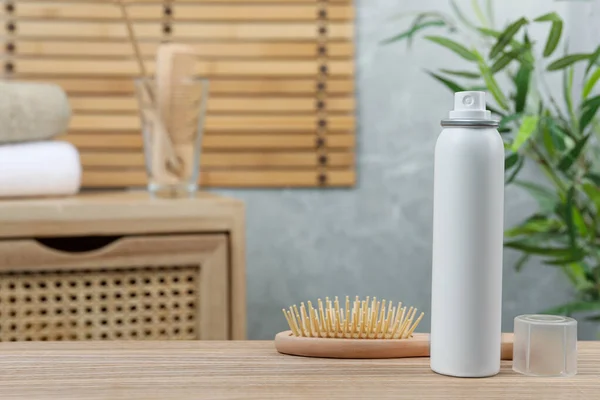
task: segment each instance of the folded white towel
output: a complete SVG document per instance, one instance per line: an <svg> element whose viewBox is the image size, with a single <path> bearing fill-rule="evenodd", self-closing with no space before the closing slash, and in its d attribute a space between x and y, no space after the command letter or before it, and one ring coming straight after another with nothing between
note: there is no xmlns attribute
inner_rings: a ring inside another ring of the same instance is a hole
<svg viewBox="0 0 600 400"><path fill-rule="evenodd" d="M68 142L50 141L45 142L36 142L4 145L0 146L0 197L50 196L75 194L80 190L82 170L78 150Z"/></svg>

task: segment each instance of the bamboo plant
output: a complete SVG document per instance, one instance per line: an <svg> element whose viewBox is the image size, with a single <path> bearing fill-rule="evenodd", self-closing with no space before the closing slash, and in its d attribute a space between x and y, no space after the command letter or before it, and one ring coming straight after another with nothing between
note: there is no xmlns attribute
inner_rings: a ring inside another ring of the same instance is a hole
<svg viewBox="0 0 600 400"><path fill-rule="evenodd" d="M590 53L569 53L563 45L563 20L557 13L551 12L532 19L521 17L499 29L495 28L491 4L488 0L482 8L477 1L473 1L475 19L470 19L452 2L452 13L446 14L436 11L418 13L408 29L384 42L406 41L410 45L418 35L435 30L443 34L424 35L422 39L433 43L452 53L466 65L465 69L442 69L426 72L451 91L486 90L493 99L488 109L500 120L499 130L503 137L505 146L505 183L526 190L537 202L537 209L517 225L505 231L505 247L521 252L515 267L518 272L534 257L540 257L545 265L562 270L574 287L573 301L543 312L569 315L586 311L588 319L600 321L600 168L600 126L597 119L600 97L594 90L600 77L599 59L600 46ZM543 41L533 41L527 31L533 24L543 24L548 33ZM541 171L542 178L533 181L522 178L522 169L528 163ZM562 74L562 88L556 94L547 83L548 74Z"/></svg>

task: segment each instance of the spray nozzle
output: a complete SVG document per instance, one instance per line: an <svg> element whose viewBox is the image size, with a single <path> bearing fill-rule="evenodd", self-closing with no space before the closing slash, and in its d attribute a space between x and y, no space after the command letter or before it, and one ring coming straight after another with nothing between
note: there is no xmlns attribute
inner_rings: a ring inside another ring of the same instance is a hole
<svg viewBox="0 0 600 400"><path fill-rule="evenodd" d="M486 110L485 96L485 92L477 91L465 91L455 93L454 100L454 110L449 112L449 117L452 119L483 119L487 120L491 119L491 115L490 111Z"/></svg>

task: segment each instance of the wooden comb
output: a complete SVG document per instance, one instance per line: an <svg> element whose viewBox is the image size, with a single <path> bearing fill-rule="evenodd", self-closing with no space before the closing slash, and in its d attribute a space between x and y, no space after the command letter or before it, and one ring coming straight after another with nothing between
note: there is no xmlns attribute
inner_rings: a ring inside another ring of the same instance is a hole
<svg viewBox="0 0 600 400"><path fill-rule="evenodd" d="M283 354L328 358L390 358L429 357L429 333L413 333L425 314L417 314L416 308L403 306L401 302L396 306L385 300L379 301L375 298L362 300L357 296L353 302L346 296L345 307L341 306L336 296L333 302L328 298L323 303L320 298L316 309L309 300L307 308L303 302L299 308L295 305L283 311L290 330L278 333L275 338L275 346L277 351ZM513 334L502 334L502 344L501 359L512 360Z"/></svg>
<svg viewBox="0 0 600 400"><path fill-rule="evenodd" d="M162 119L165 123L165 127L168 132L178 158L182 160L184 173L188 177L192 176L193 162L199 115L201 115L200 102L205 93L199 89L200 85L196 84L194 80L197 58L196 54L190 46L176 43L165 43L160 45L157 52L156 65L157 100L158 108Z"/></svg>

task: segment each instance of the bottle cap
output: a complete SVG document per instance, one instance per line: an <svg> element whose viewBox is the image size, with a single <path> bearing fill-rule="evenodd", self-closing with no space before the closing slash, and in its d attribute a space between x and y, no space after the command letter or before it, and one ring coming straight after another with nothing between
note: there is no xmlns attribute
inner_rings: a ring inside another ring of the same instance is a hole
<svg viewBox="0 0 600 400"><path fill-rule="evenodd" d="M454 100L454 110L449 112L449 119L462 119L485 120L491 120L491 112L486 109L485 92L481 91L464 91L455 93Z"/></svg>
<svg viewBox="0 0 600 400"><path fill-rule="evenodd" d="M530 376L574 376L577 372L577 321L572 318L550 315L519 315L514 320L513 370L519 373Z"/></svg>

